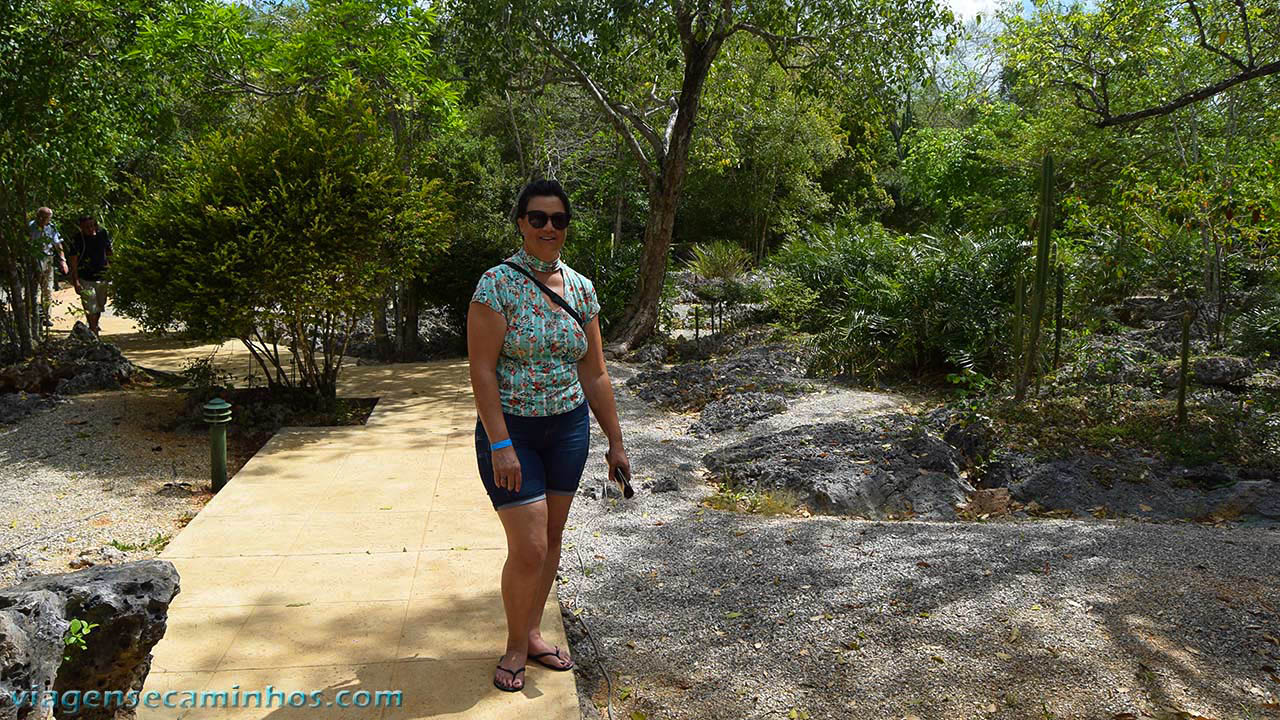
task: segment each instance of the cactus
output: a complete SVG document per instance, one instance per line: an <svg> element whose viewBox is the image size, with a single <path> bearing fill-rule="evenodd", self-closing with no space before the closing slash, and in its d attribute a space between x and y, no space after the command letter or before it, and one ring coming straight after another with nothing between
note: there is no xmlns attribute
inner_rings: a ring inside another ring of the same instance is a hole
<svg viewBox="0 0 1280 720"><path fill-rule="evenodd" d="M1053 222L1053 198L1054 166L1052 156L1046 155L1043 160L1040 199L1037 221L1038 232L1036 254L1036 262L1031 301L1031 324L1028 344L1022 371L1018 380L1015 397L1018 402L1024 399L1027 387L1039 366L1038 343L1041 322L1043 318L1046 301L1051 230Z"/></svg>

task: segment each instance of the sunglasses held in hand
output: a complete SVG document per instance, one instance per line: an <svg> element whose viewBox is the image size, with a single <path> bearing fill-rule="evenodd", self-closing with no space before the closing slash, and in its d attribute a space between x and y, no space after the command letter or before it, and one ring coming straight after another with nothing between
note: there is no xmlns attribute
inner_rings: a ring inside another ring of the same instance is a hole
<svg viewBox="0 0 1280 720"><path fill-rule="evenodd" d="M630 483L628 478L621 467L614 467L614 480L620 485L625 498L630 500L634 495L634 491Z"/></svg>
<svg viewBox="0 0 1280 720"><path fill-rule="evenodd" d="M529 224L534 228L540 229L544 227L549 220L554 228L558 230L562 230L566 229L570 221L570 215L565 212L557 212L549 215L543 211L531 210L526 213L526 217Z"/></svg>

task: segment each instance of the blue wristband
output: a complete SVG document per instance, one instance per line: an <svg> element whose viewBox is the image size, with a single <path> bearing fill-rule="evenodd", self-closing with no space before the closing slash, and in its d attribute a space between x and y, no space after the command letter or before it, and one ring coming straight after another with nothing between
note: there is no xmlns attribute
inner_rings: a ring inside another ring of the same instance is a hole
<svg viewBox="0 0 1280 720"><path fill-rule="evenodd" d="M509 438L502 441L495 443L491 445L491 451L495 451L506 448L512 446L512 440Z"/></svg>

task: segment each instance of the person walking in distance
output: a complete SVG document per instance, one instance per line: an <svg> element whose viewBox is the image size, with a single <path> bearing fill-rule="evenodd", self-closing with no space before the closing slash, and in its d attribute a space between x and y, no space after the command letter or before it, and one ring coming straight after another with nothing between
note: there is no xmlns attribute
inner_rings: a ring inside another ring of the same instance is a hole
<svg viewBox="0 0 1280 720"><path fill-rule="evenodd" d="M41 322L44 328L52 327L52 313L53 294L56 288L54 270L55 257L59 268L64 275L68 273L68 268L61 237L52 223L53 211L47 207L42 207L37 210L35 219L28 224L29 237L37 248L38 256L36 273L40 296Z"/></svg>
<svg viewBox="0 0 1280 720"><path fill-rule="evenodd" d="M90 330L96 335L100 334L100 318L105 309L109 287L106 275L113 252L112 241L107 231L99 227L95 219L89 215L79 217L79 232L72 238L68 255L72 285L80 296Z"/></svg>

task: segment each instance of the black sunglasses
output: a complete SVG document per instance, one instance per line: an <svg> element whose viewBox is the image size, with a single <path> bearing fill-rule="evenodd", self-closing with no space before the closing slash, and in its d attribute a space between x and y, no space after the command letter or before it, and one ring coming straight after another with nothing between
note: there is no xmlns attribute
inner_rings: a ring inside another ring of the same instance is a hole
<svg viewBox="0 0 1280 720"><path fill-rule="evenodd" d="M565 212L557 212L549 215L545 211L526 211L526 217L529 224L534 228L543 228L549 220L554 228L558 230L562 230L566 229L570 221L570 215Z"/></svg>

